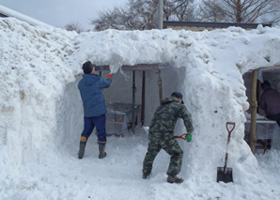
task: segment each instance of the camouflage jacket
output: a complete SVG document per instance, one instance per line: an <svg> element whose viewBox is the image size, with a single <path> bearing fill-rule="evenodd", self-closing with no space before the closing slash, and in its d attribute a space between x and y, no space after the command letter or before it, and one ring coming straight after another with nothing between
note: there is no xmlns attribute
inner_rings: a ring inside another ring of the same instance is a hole
<svg viewBox="0 0 280 200"><path fill-rule="evenodd" d="M160 106L157 109L152 120L149 130L150 134L157 133L173 133L178 118L182 118L185 126L188 132L192 132L193 130L191 114L188 111L186 107L182 104L175 98L171 97L166 99L162 101Z"/></svg>

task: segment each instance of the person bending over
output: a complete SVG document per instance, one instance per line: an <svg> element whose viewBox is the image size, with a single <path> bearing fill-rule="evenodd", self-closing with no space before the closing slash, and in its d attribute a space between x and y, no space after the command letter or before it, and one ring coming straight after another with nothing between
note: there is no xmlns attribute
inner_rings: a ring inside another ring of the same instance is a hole
<svg viewBox="0 0 280 200"><path fill-rule="evenodd" d="M185 180L176 176L181 172L181 169L183 155L183 151L180 147L174 136L174 130L176 123L179 118L182 118L185 126L188 132L187 141L190 142L193 130L192 120L191 115L188 111L184 104L183 99L183 95L178 92L173 92L170 98L167 98L161 102L161 105L157 109L152 120L149 130L149 134L148 138L149 140L147 152L143 164L143 178L146 179L150 175L152 168L153 162L159 151L163 149L171 156L169 165L167 173L167 182L172 183L181 183Z"/></svg>

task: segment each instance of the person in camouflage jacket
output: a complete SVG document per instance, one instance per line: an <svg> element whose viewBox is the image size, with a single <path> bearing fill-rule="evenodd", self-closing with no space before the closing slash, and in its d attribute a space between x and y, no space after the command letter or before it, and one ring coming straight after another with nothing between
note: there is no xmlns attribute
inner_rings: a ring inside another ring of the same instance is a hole
<svg viewBox="0 0 280 200"><path fill-rule="evenodd" d="M173 183L180 183L184 181L182 178L177 177L177 175L181 170L182 161L183 155L183 151L176 140L174 136L174 130L176 123L179 118L183 118L182 119L190 137L193 130L192 121L191 115L183 103L183 95L178 92L174 92L171 94L171 98L167 98L161 102L161 105L157 109L152 120L149 131L149 140L147 152L143 164L143 178L146 179L151 172L154 159L160 150L163 149L171 156L170 162L167 173L168 177L166 182Z"/></svg>

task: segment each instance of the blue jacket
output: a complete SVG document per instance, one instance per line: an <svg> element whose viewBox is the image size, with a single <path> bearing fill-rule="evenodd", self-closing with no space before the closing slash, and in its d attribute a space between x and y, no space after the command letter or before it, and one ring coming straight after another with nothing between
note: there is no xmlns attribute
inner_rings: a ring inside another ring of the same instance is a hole
<svg viewBox="0 0 280 200"><path fill-rule="evenodd" d="M110 85L112 81L113 80L109 78L105 80L103 79L99 76L95 74L84 74L82 79L79 82L78 86L81 96L83 102L84 112L84 116L87 117L93 117L102 115L106 113L106 109L105 100L103 94L102 88L108 88Z"/></svg>

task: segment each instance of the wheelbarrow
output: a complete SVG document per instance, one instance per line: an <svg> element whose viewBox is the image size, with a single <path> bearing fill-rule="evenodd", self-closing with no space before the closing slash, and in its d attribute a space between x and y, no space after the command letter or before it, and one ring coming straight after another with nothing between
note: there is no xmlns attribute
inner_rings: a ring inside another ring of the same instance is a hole
<svg viewBox="0 0 280 200"><path fill-rule="evenodd" d="M233 122L227 122L226 124L226 128L228 132L227 144L226 145L225 163L223 167L217 167L217 182L222 181L226 183L231 182L233 182L232 168L228 168L227 166L228 154L228 147L230 140L231 133L235 127L235 123Z"/></svg>

